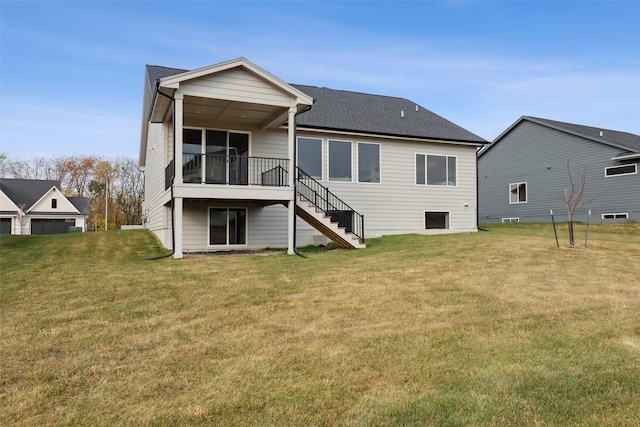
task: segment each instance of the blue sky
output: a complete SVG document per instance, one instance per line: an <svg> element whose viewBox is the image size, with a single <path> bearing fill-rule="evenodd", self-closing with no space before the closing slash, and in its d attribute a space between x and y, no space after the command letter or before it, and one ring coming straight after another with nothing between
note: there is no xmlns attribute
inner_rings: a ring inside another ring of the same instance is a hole
<svg viewBox="0 0 640 427"><path fill-rule="evenodd" d="M232 1L0 1L0 153L19 158L77 155L122 156L138 158L144 68L146 64L195 69L242 56L288 82L407 98L486 139L491 141L523 114L640 134L640 1Z"/></svg>

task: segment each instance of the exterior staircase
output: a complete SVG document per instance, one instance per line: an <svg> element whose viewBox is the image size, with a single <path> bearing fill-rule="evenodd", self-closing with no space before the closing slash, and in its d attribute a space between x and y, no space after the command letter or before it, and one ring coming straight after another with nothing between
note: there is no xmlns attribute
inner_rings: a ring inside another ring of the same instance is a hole
<svg viewBox="0 0 640 427"><path fill-rule="evenodd" d="M327 237L343 248L351 249L365 248L364 231L364 217L332 193L329 190L299 168L297 168L297 191L298 199L296 205L296 214Z"/></svg>

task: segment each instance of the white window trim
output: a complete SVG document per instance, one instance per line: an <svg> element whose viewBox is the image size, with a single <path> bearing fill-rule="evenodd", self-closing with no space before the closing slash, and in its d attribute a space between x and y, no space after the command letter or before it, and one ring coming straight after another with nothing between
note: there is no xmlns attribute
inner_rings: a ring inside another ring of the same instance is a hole
<svg viewBox="0 0 640 427"><path fill-rule="evenodd" d="M629 217L628 213L604 213L601 215L601 219L628 219ZM605 217L610 215L613 215L614 217L614 218L607 218ZM624 217L618 218L615 217L618 216L619 215L624 215Z"/></svg>
<svg viewBox="0 0 640 427"><path fill-rule="evenodd" d="M413 164L414 168L413 171L413 180L414 186L426 186L426 154L418 152L415 152L413 156ZM425 156L425 161L424 168L425 174L424 178L425 182L424 184L419 184L417 181L417 155L421 155Z"/></svg>
<svg viewBox="0 0 640 427"><path fill-rule="evenodd" d="M414 171L413 177L414 185L419 186L425 186L437 188L453 188L458 187L459 177L458 179L459 164L457 155L449 155L447 154L433 153L415 152L413 157ZM428 160L428 156L434 156L445 157L446 161L446 170L447 178L449 178L448 163L448 158L455 158L456 168L455 185L446 185L428 184L428 178L427 180L428 170L427 164ZM416 155L425 155L425 163L424 168L425 174L424 178L425 184L417 184L417 167Z"/></svg>
<svg viewBox="0 0 640 427"><path fill-rule="evenodd" d="M206 237L207 247L213 249L230 249L248 247L249 238L249 210L247 207L239 206L217 206L208 206L206 212L207 218L207 222ZM245 244L229 244L229 228L228 211L231 209L244 209L245 211L246 224L245 235ZM227 243L225 244L210 244L210 209L227 209L226 237Z"/></svg>
<svg viewBox="0 0 640 427"><path fill-rule="evenodd" d="M621 176L633 175L638 173L638 168L637 163L629 163L631 164L627 164L612 166L606 167L604 168L604 172L605 178L613 178ZM632 172L619 174L609 175L607 173L609 170L614 169L625 167L630 167L628 166L632 166L634 167L634 171Z"/></svg>
<svg viewBox="0 0 640 427"><path fill-rule="evenodd" d="M423 229L426 230L450 230L451 228L451 211L447 210L424 210L423 213ZM442 229L426 228L426 213L446 213L447 217L448 227Z"/></svg>
<svg viewBox="0 0 640 427"><path fill-rule="evenodd" d="M372 185L378 185L382 183L382 146L380 143L360 141L356 141L356 152L355 167L357 174L356 182L361 184ZM379 163L379 182L365 182L367 181L361 182L359 179L360 172L359 169L359 145L361 144L374 145L378 145Z"/></svg>
<svg viewBox="0 0 640 427"><path fill-rule="evenodd" d="M528 203L528 182L512 182L514 183L509 183L508 188L508 190L509 204L523 204ZM518 186L522 184L526 184L525 185L526 198L524 202L519 201L515 201L515 202L511 201L511 186L514 185Z"/></svg>
<svg viewBox="0 0 640 427"><path fill-rule="evenodd" d="M320 160L321 166L321 178L312 177L319 182L323 182L325 175L324 153L325 147L324 139L322 138L302 136L296 136L296 166L300 165L299 164L299 141L302 137L302 139L310 139L320 141L321 149L321 156ZM328 162L328 156L327 159ZM328 174L328 168L327 171Z"/></svg>
<svg viewBox="0 0 640 427"><path fill-rule="evenodd" d="M327 141L327 182L344 183L354 183L354 158L353 141L347 140L336 139L328 138ZM331 156L330 155L331 151L330 147L332 142L347 142L350 144L351 156L350 163L351 175L351 179L347 180L331 179L330 166L330 160Z"/></svg>

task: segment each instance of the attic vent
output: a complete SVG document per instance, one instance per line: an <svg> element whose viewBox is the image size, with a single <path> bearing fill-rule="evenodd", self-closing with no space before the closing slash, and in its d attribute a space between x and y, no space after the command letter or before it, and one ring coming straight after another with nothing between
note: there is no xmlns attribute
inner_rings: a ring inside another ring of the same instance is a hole
<svg viewBox="0 0 640 427"><path fill-rule="evenodd" d="M600 137L603 137L603 131L600 131Z"/></svg>
<svg viewBox="0 0 640 427"><path fill-rule="evenodd" d="M401 110L401 118L404 118L404 110Z"/></svg>
<svg viewBox="0 0 640 427"><path fill-rule="evenodd" d="M418 112L419 111L419 107L416 103L415 107L415 111Z"/></svg>

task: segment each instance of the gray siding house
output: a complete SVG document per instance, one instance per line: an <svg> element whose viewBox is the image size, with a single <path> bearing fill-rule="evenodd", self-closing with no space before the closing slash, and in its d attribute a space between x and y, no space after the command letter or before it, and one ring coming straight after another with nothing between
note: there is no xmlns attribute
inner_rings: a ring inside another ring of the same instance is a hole
<svg viewBox="0 0 640 427"><path fill-rule="evenodd" d="M243 58L193 70L185 70L152 65L146 66L140 151L140 166L145 178L144 212L146 225L178 259L190 252L286 247L291 255L297 246L335 242L344 248L363 248L366 238L388 234L473 232L477 230L476 189L476 151L487 141L407 99L287 83Z"/></svg>
<svg viewBox="0 0 640 427"><path fill-rule="evenodd" d="M591 213L590 221L600 223L632 221L640 221L640 175L638 171L640 159L640 135L531 117L523 116L481 151L478 156L479 223L522 222L551 222L550 211L552 209L556 220L567 221L567 209L563 198L564 190L569 182L568 162L572 171L577 167L586 167L586 199L595 198L576 215L573 220L586 222L589 209Z"/></svg>

